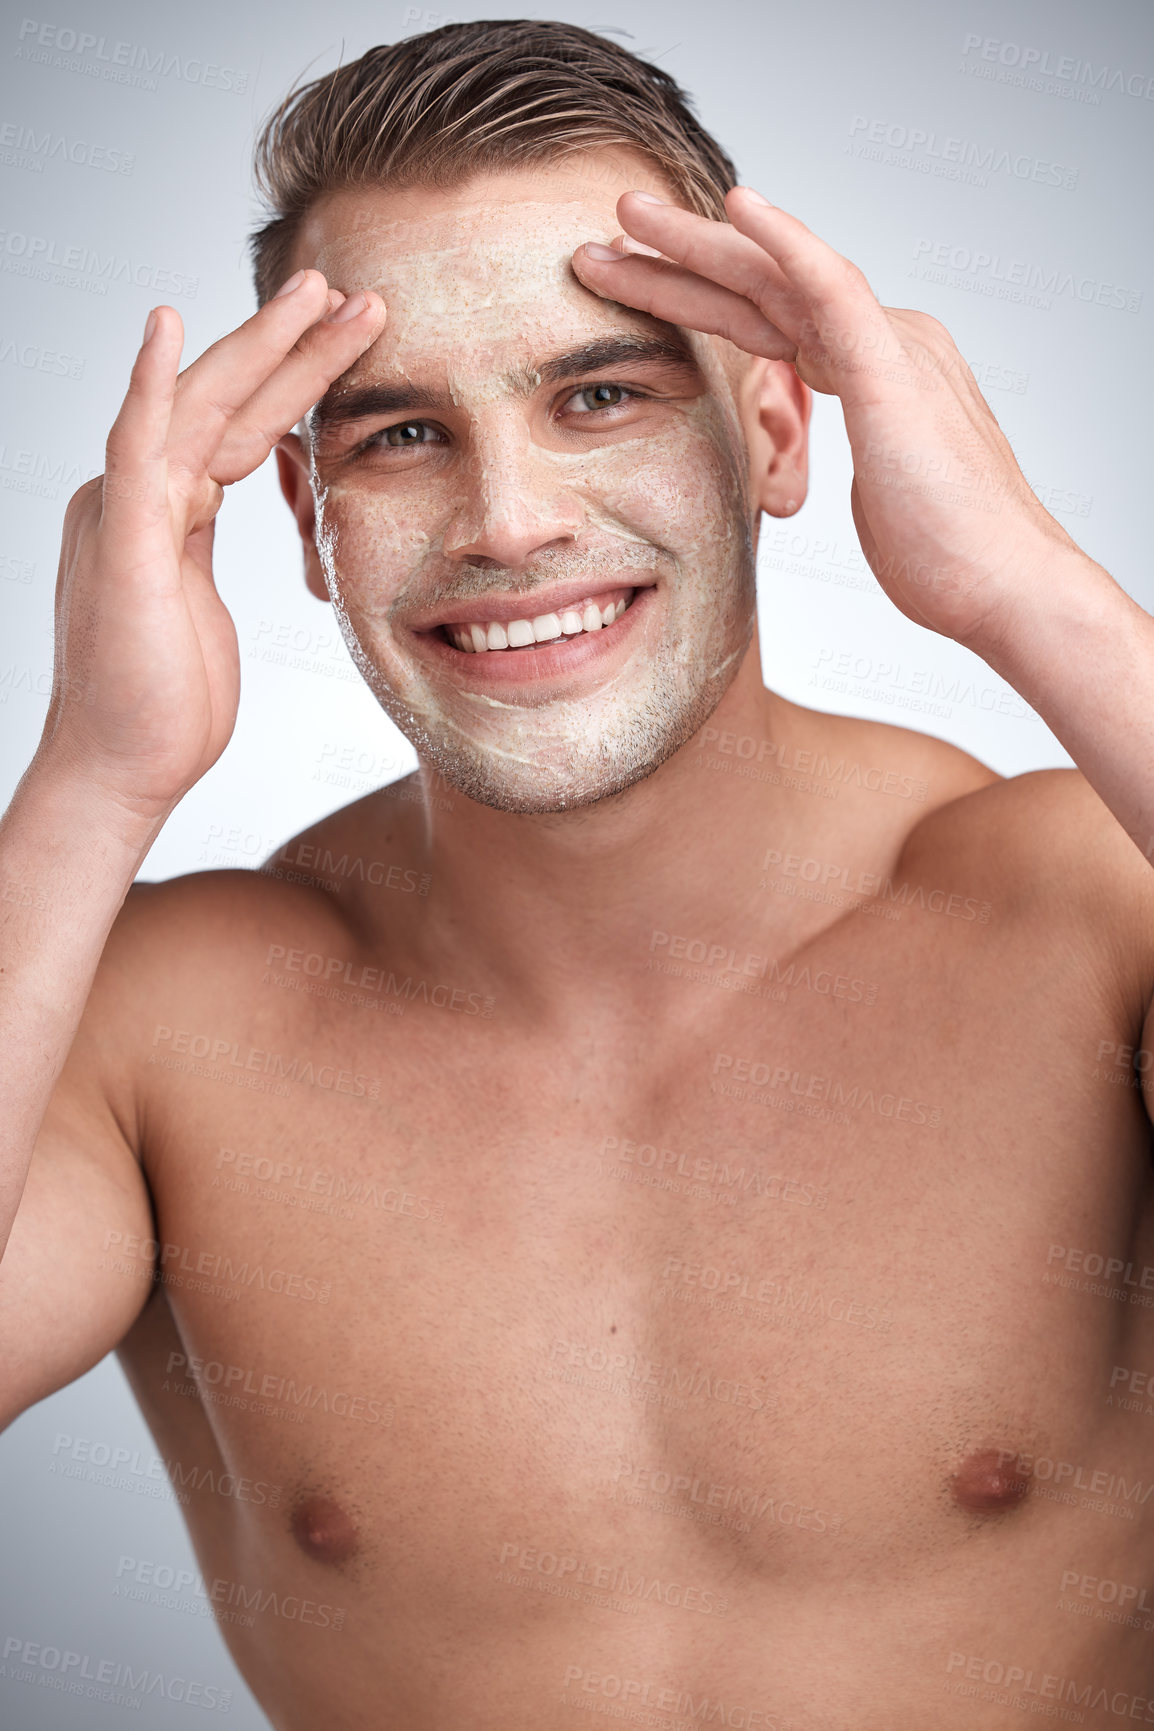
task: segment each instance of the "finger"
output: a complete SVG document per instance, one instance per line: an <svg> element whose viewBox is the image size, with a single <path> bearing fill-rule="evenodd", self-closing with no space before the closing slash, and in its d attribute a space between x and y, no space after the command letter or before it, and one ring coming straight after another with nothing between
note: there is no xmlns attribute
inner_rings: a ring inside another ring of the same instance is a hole
<svg viewBox="0 0 1154 1731"><path fill-rule="evenodd" d="M856 352L868 349L874 361L880 358L878 343L892 332L885 314L861 269L815 235L796 217L770 204L750 188L739 187L727 194L726 205L733 226L768 254L807 307L807 317L797 335L808 349L813 338L833 357L849 360Z"/></svg>
<svg viewBox="0 0 1154 1731"><path fill-rule="evenodd" d="M626 253L657 258L662 256L659 249L647 245L634 239L628 235L623 233L618 235L609 243L612 249Z"/></svg>
<svg viewBox="0 0 1154 1731"><path fill-rule="evenodd" d="M665 259L620 255L612 260L596 255L587 243L573 255L573 270L582 283L600 296L647 313L666 322L686 328L724 337L745 351L775 359L793 359L797 346L747 299Z"/></svg>
<svg viewBox="0 0 1154 1731"><path fill-rule="evenodd" d="M273 298L240 326L212 345L179 376L170 440L171 454L189 467L202 466L205 454L214 450L229 419L291 349L302 333L328 310L330 290L322 274L316 270L298 271Z"/></svg>
<svg viewBox="0 0 1154 1731"><path fill-rule="evenodd" d="M884 313L863 274L795 218L769 204L750 188L735 188L725 197L730 224L721 224L631 192L619 200L618 213L634 235L659 246L665 255L749 298L806 355L806 381L825 391L833 388L833 378L867 371L872 375L898 351Z"/></svg>
<svg viewBox="0 0 1154 1731"><path fill-rule="evenodd" d="M283 361L305 332L328 312L330 290L321 272L309 269L303 272L240 327L211 346L178 380L169 444L170 461L197 473L204 470L232 417ZM338 344L335 377L365 345L365 321L350 320ZM379 296L372 299L380 310Z"/></svg>
<svg viewBox="0 0 1154 1731"><path fill-rule="evenodd" d="M213 478L227 486L260 466L278 442L324 394L328 388L380 334L387 315L379 296L359 293L346 299L337 295L337 303L327 317L308 329L281 363L233 417L208 465Z"/></svg>
<svg viewBox="0 0 1154 1731"><path fill-rule="evenodd" d="M750 300L782 329L789 329L790 307L800 305L797 291L765 248L729 223L718 222L668 204L654 203L651 196L628 192L618 201L617 214L632 237L655 247L668 258Z"/></svg>
<svg viewBox="0 0 1154 1731"><path fill-rule="evenodd" d="M168 489L167 447L183 338L183 325L178 311L164 305L150 312L145 336L134 363L126 395L106 441L106 466L102 484L101 521L115 544L122 540L133 548L134 557L149 558L171 546Z"/></svg>
<svg viewBox="0 0 1154 1731"><path fill-rule="evenodd" d="M726 206L731 224L741 233L751 239L774 260L786 280L811 298L819 298L853 272L855 284L865 284L865 277L846 259L818 237L797 218L771 204L751 188L739 187L726 194Z"/></svg>

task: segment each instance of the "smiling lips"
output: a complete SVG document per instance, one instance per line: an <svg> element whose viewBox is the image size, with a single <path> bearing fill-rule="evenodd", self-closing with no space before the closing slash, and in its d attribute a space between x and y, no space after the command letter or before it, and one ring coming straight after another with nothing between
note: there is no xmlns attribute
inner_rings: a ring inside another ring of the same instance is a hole
<svg viewBox="0 0 1154 1731"><path fill-rule="evenodd" d="M610 626L623 615L636 593L632 587L601 592L596 599L586 598L552 612L533 617L462 623L446 622L443 627L445 638L457 649L466 653L482 653L492 650L514 650L597 631Z"/></svg>

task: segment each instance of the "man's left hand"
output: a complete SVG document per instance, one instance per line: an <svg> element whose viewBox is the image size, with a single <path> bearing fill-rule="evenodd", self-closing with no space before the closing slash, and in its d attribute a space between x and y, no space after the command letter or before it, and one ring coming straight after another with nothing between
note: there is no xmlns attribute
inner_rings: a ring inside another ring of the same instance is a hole
<svg viewBox="0 0 1154 1731"><path fill-rule="evenodd" d="M792 217L747 188L736 188L727 195L728 225L631 192L616 207L626 234L660 256L634 252L623 234L614 260L598 245L579 248L572 263L580 280L596 293L676 325L724 337L749 353L792 363L805 384L841 400L855 467L850 503L863 551L885 592L908 618L986 655L1016 635L1054 582L1076 581L1081 562L1094 566L1035 497L961 354L943 326L929 314L880 306L862 272Z"/></svg>

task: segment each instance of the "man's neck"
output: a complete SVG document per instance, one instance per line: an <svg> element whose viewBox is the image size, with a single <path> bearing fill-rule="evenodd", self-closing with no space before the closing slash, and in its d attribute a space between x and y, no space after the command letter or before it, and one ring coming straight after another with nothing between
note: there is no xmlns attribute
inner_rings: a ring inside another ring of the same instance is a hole
<svg viewBox="0 0 1154 1731"><path fill-rule="evenodd" d="M800 800L772 776L775 754L788 762L792 748L814 746L816 716L765 689L755 642L728 692L704 728L650 776L620 794L574 812L539 815L509 814L457 796L447 811L434 777L424 770L427 858L433 886L425 916L412 935L422 962L553 1022L588 1012L591 1000L608 991L623 1009L622 986L629 979L645 980L650 956L665 953L664 934L699 944L739 945L764 897L757 887L764 850L799 851L826 817L814 800Z"/></svg>

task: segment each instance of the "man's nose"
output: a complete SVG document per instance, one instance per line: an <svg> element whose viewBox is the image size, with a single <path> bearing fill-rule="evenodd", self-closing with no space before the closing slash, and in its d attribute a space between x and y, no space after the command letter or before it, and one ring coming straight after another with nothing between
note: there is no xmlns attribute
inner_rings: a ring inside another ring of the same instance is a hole
<svg viewBox="0 0 1154 1731"><path fill-rule="evenodd" d="M575 543L582 521L581 505L543 454L524 435L514 435L475 447L468 471L467 491L442 543L446 554L463 563L492 563L505 567L519 567L544 549L554 549Z"/></svg>

